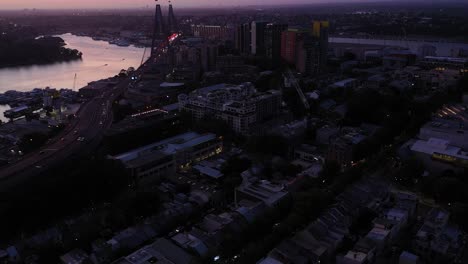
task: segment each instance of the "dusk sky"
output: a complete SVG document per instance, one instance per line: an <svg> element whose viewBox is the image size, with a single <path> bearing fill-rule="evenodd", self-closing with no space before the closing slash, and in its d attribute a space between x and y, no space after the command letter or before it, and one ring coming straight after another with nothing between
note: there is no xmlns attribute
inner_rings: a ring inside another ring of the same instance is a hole
<svg viewBox="0 0 468 264"><path fill-rule="evenodd" d="M126 8L130 7L139 8L154 4L154 0L0 0L0 9L46 8L107 8L111 7L122 8ZM368 2L385 1L383 0L226 0L173 0L173 4L179 6L188 6L192 7L197 6L222 6L245 5L264 5L281 4L304 3L319 3L323 2L327 3L332 2ZM168 0L158 0L162 4L167 4Z"/></svg>

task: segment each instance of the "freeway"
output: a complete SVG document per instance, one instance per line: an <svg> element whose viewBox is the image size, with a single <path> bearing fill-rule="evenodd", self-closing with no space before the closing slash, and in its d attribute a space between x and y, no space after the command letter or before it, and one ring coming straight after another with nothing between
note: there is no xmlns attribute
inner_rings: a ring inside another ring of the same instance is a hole
<svg viewBox="0 0 468 264"><path fill-rule="evenodd" d="M42 148L25 156L19 161L8 166L4 167L0 170L0 191L10 189L8 188L46 171L50 168L60 164L77 153L89 151L93 150L101 141L106 130L111 126L113 121L112 108L113 101L115 100L127 90L133 78L129 77L121 81L114 87L104 91L99 95L83 104L78 112L76 117L59 135ZM155 58L149 60L136 70L134 76L139 76L143 70L147 65L166 53L168 46L179 38L179 34L174 34L169 37L167 41L162 42L155 52Z"/></svg>
<svg viewBox="0 0 468 264"><path fill-rule="evenodd" d="M0 189L7 187L4 181L11 182L11 177L14 177L13 182L19 182L28 177L39 174L44 171L53 166L59 164L76 153L93 147L96 143L101 141L105 130L111 126L113 118L112 115L112 102L120 95L124 92L130 81L124 80L110 90L104 92L99 96L92 99L83 105L74 121L67 126L64 131L48 144L39 150L27 155L21 160L9 166L2 168L0 172Z"/></svg>

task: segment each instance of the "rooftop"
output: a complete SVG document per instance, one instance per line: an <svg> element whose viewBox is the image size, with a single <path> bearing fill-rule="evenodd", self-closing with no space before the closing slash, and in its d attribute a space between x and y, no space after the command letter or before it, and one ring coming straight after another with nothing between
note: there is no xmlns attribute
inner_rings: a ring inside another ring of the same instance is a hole
<svg viewBox="0 0 468 264"><path fill-rule="evenodd" d="M430 155L437 154L447 155L453 157L461 159L468 159L468 153L462 151L462 149L458 147L450 145L450 142L446 140L435 138L431 138L428 140L418 140L409 148L413 151L428 154Z"/></svg>
<svg viewBox="0 0 468 264"><path fill-rule="evenodd" d="M427 56L423 58L426 60L439 61L451 62L460 63L468 63L468 58L464 58L450 57L432 56Z"/></svg>
<svg viewBox="0 0 468 264"><path fill-rule="evenodd" d="M266 204L270 206L274 204L287 196L288 192L284 190L283 186L275 185L268 181L258 181L254 183L244 184L237 188L237 190L251 197L253 197L262 201Z"/></svg>
<svg viewBox="0 0 468 264"><path fill-rule="evenodd" d="M196 165L192 168L198 171L202 174L214 179L218 179L224 176L224 174L220 171L207 166L200 165Z"/></svg>
<svg viewBox="0 0 468 264"><path fill-rule="evenodd" d="M201 134L194 132L188 132L151 144L116 156L113 158L126 163L138 158L143 155L148 155L156 153L160 153L164 155L169 155L174 154L178 151L198 145L202 143L207 142L216 138L216 134Z"/></svg>

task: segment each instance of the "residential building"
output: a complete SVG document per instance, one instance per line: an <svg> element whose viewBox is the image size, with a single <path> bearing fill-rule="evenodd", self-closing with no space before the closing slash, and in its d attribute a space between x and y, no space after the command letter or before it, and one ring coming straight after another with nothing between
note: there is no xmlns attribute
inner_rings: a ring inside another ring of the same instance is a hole
<svg viewBox="0 0 468 264"><path fill-rule="evenodd" d="M352 163L357 156L356 152L358 145L368 138L373 136L380 127L374 125L368 124L364 124L359 127L345 127L341 129L339 133L331 142L328 148L327 156L327 160L335 161L341 165L346 165Z"/></svg>
<svg viewBox="0 0 468 264"><path fill-rule="evenodd" d="M164 238L160 238L153 243L125 257L113 262L112 264L148 264L152 263L173 264L194 264L198 263L195 257L192 256L181 248L177 246L169 240Z"/></svg>
<svg viewBox="0 0 468 264"><path fill-rule="evenodd" d="M179 96L179 102L180 110L191 113L192 117L199 120L206 117L219 119L224 121L237 133L244 134L248 134L253 125L275 116L279 113L281 105L281 92L273 90L263 93L258 93L250 82L237 86L221 84L200 89L194 91L188 95L183 94Z"/></svg>
<svg viewBox="0 0 468 264"><path fill-rule="evenodd" d="M236 199L247 199L252 200L261 201L270 207L275 207L282 203L286 201L289 196L289 194L282 185L278 185L266 180L260 180L256 177L243 173L242 174L243 180L241 185L236 188Z"/></svg>
<svg viewBox="0 0 468 264"><path fill-rule="evenodd" d="M295 28L289 28L282 32L281 39L281 56L283 60L287 63L291 65L295 65L298 60L298 52L300 48L300 44L303 44L302 40L306 34L309 34L309 32L303 29Z"/></svg>
<svg viewBox="0 0 468 264"><path fill-rule="evenodd" d="M241 185L236 189L237 195L240 198L252 199L264 202L267 206L271 207L275 207L284 202L289 197L289 193L285 190L283 186L276 185L268 181L257 181L255 182L250 182L246 184Z"/></svg>
<svg viewBox="0 0 468 264"><path fill-rule="evenodd" d="M88 254L82 250L76 249L74 250L73 250L60 257L61 263L66 264L85 264L90 263L90 260Z"/></svg>
<svg viewBox="0 0 468 264"><path fill-rule="evenodd" d="M398 264L420 264L419 257L407 251L403 251L400 256Z"/></svg>
<svg viewBox="0 0 468 264"><path fill-rule="evenodd" d="M450 225L448 221L450 216L449 212L441 209L433 208L428 214L422 226L417 233L413 241L413 250L422 260L426 261L430 260L431 263L451 263L460 253L464 248L462 231L456 227Z"/></svg>

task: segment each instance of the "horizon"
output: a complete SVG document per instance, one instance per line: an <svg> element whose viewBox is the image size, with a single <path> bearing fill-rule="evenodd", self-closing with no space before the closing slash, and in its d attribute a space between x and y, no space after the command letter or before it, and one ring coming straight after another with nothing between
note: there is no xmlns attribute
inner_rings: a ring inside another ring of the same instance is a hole
<svg viewBox="0 0 468 264"><path fill-rule="evenodd" d="M410 2L402 0L390 1L392 0L333 0L329 1L325 0L273 0L269 1L265 0L235 0L227 2L218 0L216 4L209 0L200 0L196 1L190 0L179 0L176 2L172 0L172 4L181 8L216 8L239 7L259 7L286 6L336 4L401 4L403 3L407 5L416 4L422 4L426 5L439 4L466 3L462 0L433 0L429 1L425 0L415 0ZM63 0L4 0L0 7L0 11L5 10L20 10L29 9L52 10L87 9L141 9L152 8L155 2L166 5L171 1L132 0L101 0L98 5L94 0L82 0L79 4L63 3Z"/></svg>

